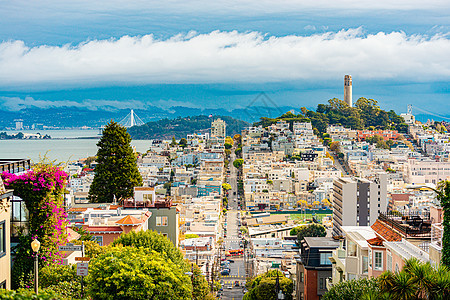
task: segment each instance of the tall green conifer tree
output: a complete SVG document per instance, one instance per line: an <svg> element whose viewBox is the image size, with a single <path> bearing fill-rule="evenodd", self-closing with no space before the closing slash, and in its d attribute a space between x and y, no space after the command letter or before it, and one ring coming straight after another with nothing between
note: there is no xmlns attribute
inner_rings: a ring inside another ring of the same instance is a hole
<svg viewBox="0 0 450 300"><path fill-rule="evenodd" d="M95 169L95 176L89 192L89 198L91 202L100 203L112 203L115 195L117 200L125 199L133 196L133 187L142 185L142 178L138 170L136 162L136 157L130 144L131 138L125 127L122 126L115 122L111 121L105 128L103 132L103 136L97 144L98 148L97 157L97 165Z"/></svg>

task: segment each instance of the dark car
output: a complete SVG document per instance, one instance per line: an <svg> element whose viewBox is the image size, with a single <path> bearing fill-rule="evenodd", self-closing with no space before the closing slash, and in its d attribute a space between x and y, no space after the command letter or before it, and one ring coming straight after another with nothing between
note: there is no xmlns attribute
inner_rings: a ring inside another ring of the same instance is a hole
<svg viewBox="0 0 450 300"><path fill-rule="evenodd" d="M221 271L221 275L229 275L230 274L230 270L229 269L225 269Z"/></svg>
<svg viewBox="0 0 450 300"><path fill-rule="evenodd" d="M235 281L234 286L239 287L240 286L239 281Z"/></svg>

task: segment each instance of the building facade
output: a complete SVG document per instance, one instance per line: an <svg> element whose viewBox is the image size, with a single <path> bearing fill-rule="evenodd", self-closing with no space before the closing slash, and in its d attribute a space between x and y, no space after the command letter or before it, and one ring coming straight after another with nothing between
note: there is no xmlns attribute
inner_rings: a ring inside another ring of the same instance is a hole
<svg viewBox="0 0 450 300"><path fill-rule="evenodd" d="M376 174L374 181L361 178L351 177L338 178L333 183L333 235L338 236L342 235L341 226L370 226L376 221L380 212L385 212L387 209L387 173L381 172Z"/></svg>

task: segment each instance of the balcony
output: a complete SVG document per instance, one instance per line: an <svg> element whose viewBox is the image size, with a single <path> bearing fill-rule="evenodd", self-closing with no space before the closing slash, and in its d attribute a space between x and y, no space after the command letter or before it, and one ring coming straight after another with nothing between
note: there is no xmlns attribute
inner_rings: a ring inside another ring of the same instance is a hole
<svg viewBox="0 0 450 300"><path fill-rule="evenodd" d="M431 230L432 226L429 212L417 211L402 212L394 211L384 213L380 213L378 218L389 226L401 233L404 237L409 238L431 238Z"/></svg>
<svg viewBox="0 0 450 300"><path fill-rule="evenodd" d="M432 224L431 233L431 244L436 248L439 250L442 250L442 242L443 234L444 230L443 229L442 224L438 223L439 224Z"/></svg>

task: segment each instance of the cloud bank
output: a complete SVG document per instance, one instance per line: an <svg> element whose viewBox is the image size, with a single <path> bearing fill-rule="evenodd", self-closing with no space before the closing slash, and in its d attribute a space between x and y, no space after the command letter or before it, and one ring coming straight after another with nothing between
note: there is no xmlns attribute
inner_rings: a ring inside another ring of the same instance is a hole
<svg viewBox="0 0 450 300"><path fill-rule="evenodd" d="M448 80L450 76L450 41L447 35L438 34L433 36L413 35L409 36L402 32L364 34L362 28L305 36L292 35L279 37L266 35L256 32L224 32L216 31L206 34L189 33L185 35L177 35L167 39L157 39L152 35L133 37L127 36L117 39L87 41L78 45L28 47L23 41L8 41L0 44L0 87L73 86L123 84L197 83L270 82L307 79L324 80L340 78L347 73L361 79L392 79L416 82L426 82L436 80Z"/></svg>

